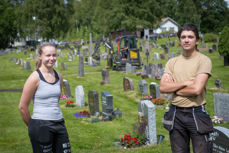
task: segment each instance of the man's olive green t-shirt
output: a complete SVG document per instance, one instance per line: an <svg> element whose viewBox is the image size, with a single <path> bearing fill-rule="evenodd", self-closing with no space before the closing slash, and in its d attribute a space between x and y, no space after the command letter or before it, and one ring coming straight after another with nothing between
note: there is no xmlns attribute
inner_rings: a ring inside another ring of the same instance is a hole
<svg viewBox="0 0 229 153"><path fill-rule="evenodd" d="M175 83L176 82L180 82L190 80L194 80L197 75L205 73L211 76L211 72L212 66L211 60L205 55L202 54L198 52L195 53L197 54L195 54L190 57L185 57L182 55L180 55L169 60L166 65L165 69L165 73L166 73L170 74L173 78ZM173 92L172 100L172 104L181 107L194 107L199 106L206 103L206 98L205 100L206 94L206 86L205 86L201 94L197 96L179 96L174 93Z"/></svg>

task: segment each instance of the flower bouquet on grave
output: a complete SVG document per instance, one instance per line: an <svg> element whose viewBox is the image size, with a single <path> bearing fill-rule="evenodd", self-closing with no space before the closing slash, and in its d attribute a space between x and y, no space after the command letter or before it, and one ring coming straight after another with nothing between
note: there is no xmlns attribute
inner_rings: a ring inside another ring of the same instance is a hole
<svg viewBox="0 0 229 153"><path fill-rule="evenodd" d="M62 100L67 99L67 95L62 95L61 93L60 100Z"/></svg>
<svg viewBox="0 0 229 153"><path fill-rule="evenodd" d="M103 85L106 83L103 81L101 81L100 84Z"/></svg>
<svg viewBox="0 0 229 153"><path fill-rule="evenodd" d="M88 117L90 116L89 112L85 110L81 111L80 110L80 114L84 115Z"/></svg>
<svg viewBox="0 0 229 153"><path fill-rule="evenodd" d="M142 99L145 100L150 100L151 101L153 97L151 96L146 96Z"/></svg>
<svg viewBox="0 0 229 153"><path fill-rule="evenodd" d="M65 106L68 107L75 107L77 105L75 105L73 100L69 100L71 101L67 101Z"/></svg>
<svg viewBox="0 0 229 153"><path fill-rule="evenodd" d="M121 138L120 142L121 146L125 149L129 148L138 147L139 145L139 140L138 142L137 137L131 137L131 135L126 134L126 136L125 134L123 138Z"/></svg>
<svg viewBox="0 0 229 153"><path fill-rule="evenodd" d="M212 122L216 124L220 124L224 123L224 121L222 117L213 116Z"/></svg>
<svg viewBox="0 0 229 153"><path fill-rule="evenodd" d="M165 102L165 98L155 98L152 100L152 104L153 103L156 105L163 105Z"/></svg>
<svg viewBox="0 0 229 153"><path fill-rule="evenodd" d="M142 79L149 78L148 74L141 74Z"/></svg>
<svg viewBox="0 0 229 153"><path fill-rule="evenodd" d="M136 72L136 75L139 76L141 75L141 72Z"/></svg>

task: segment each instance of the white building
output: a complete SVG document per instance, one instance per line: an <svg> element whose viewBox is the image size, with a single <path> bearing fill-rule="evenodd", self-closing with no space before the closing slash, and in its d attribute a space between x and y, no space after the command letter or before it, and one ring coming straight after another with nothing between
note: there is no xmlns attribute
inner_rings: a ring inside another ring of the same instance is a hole
<svg viewBox="0 0 229 153"><path fill-rule="evenodd" d="M175 33L178 32L178 24L172 19L168 17L164 18L162 18L162 21L159 27L153 30L153 32L158 34L163 32L170 31L174 31Z"/></svg>

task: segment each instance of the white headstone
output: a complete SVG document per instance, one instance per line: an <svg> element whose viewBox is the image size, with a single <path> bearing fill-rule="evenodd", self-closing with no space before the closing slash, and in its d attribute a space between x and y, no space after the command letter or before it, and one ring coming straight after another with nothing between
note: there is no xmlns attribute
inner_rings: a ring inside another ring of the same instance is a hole
<svg viewBox="0 0 229 153"><path fill-rule="evenodd" d="M75 87L75 91L76 105L81 106L79 107L84 107L85 106L84 91L83 87L84 86L80 85Z"/></svg>

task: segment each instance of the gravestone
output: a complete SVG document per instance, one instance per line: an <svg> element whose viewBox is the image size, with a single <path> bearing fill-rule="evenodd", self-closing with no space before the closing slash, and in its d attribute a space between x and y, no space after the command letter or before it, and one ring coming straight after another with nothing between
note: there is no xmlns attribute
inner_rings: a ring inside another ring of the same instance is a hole
<svg viewBox="0 0 229 153"><path fill-rule="evenodd" d="M104 68L103 70L102 68L102 80L104 83L105 84L109 84L110 82L109 75L109 71L108 70Z"/></svg>
<svg viewBox="0 0 229 153"><path fill-rule="evenodd" d="M141 74L144 75L148 74L148 67L145 63L142 67L142 71Z"/></svg>
<svg viewBox="0 0 229 153"><path fill-rule="evenodd" d="M25 69L30 72L31 72L31 69L30 62L26 61L25 64Z"/></svg>
<svg viewBox="0 0 229 153"><path fill-rule="evenodd" d="M66 63L62 62L61 63L61 70L67 70L67 66Z"/></svg>
<svg viewBox="0 0 229 153"><path fill-rule="evenodd" d="M132 79L128 78L129 77L124 77L123 80L123 85L124 91L134 90L134 87Z"/></svg>
<svg viewBox="0 0 229 153"><path fill-rule="evenodd" d="M89 42L90 40L89 45L89 56L93 56L92 55L94 51L93 50L92 37L92 33L90 33L89 36Z"/></svg>
<svg viewBox="0 0 229 153"><path fill-rule="evenodd" d="M216 81L215 79L215 87L221 89L222 87L221 82L218 78Z"/></svg>
<svg viewBox="0 0 229 153"><path fill-rule="evenodd" d="M210 140L212 143L212 152L215 153L228 153L229 151L229 129L223 127L217 126L215 127L214 128L214 132L210 133Z"/></svg>
<svg viewBox="0 0 229 153"><path fill-rule="evenodd" d="M126 73L131 73L132 65L130 63L126 63L125 70L126 68Z"/></svg>
<svg viewBox="0 0 229 153"><path fill-rule="evenodd" d="M113 96L107 91L103 91L102 93L101 91L101 95L102 109L102 115L104 116L108 116L112 115L113 109Z"/></svg>
<svg viewBox="0 0 229 153"><path fill-rule="evenodd" d="M160 91L159 87L155 82L151 82L149 87L150 89L150 96L152 96L153 100L155 98L159 98L160 96Z"/></svg>
<svg viewBox="0 0 229 153"><path fill-rule="evenodd" d="M143 95L148 95L148 83L144 80L140 80L138 85L138 89L142 96Z"/></svg>
<svg viewBox="0 0 229 153"><path fill-rule="evenodd" d="M79 62L78 75L80 77L84 77L84 63L83 54L80 54L79 57Z"/></svg>
<svg viewBox="0 0 229 153"><path fill-rule="evenodd" d="M58 68L58 61L56 60L55 64L55 68Z"/></svg>
<svg viewBox="0 0 229 153"><path fill-rule="evenodd" d="M160 59L163 60L165 59L165 56L162 52L160 55Z"/></svg>
<svg viewBox="0 0 229 153"><path fill-rule="evenodd" d="M154 53L154 60L159 60L159 53Z"/></svg>
<svg viewBox="0 0 229 153"><path fill-rule="evenodd" d="M85 106L84 91L83 86L81 85L77 86L75 88L75 93L76 105L81 106L79 107L84 107Z"/></svg>
<svg viewBox="0 0 229 153"><path fill-rule="evenodd" d="M217 47L216 43L215 45L214 43L212 46L213 51L219 50L217 48Z"/></svg>
<svg viewBox="0 0 229 153"><path fill-rule="evenodd" d="M88 65L93 65L93 61L91 56L89 56L88 59Z"/></svg>
<svg viewBox="0 0 229 153"><path fill-rule="evenodd" d="M73 97L71 95L71 93L70 86L68 81L67 80L63 80L63 84L64 94L69 98Z"/></svg>
<svg viewBox="0 0 229 153"><path fill-rule="evenodd" d="M215 116L220 117L222 117L224 121L229 121L229 110L228 112L229 108L229 94L225 93L221 93L220 92L212 94L214 95L214 108Z"/></svg>
<svg viewBox="0 0 229 153"><path fill-rule="evenodd" d="M144 114L143 116L146 126L146 136L147 140L146 144L149 145L157 144L157 140L156 123L156 115L155 106L151 101L147 100L141 100L139 104L138 105L138 110L139 114Z"/></svg>
<svg viewBox="0 0 229 153"><path fill-rule="evenodd" d="M92 116L99 116L99 101L98 92L94 90L89 90L88 93L88 99L90 114Z"/></svg>

